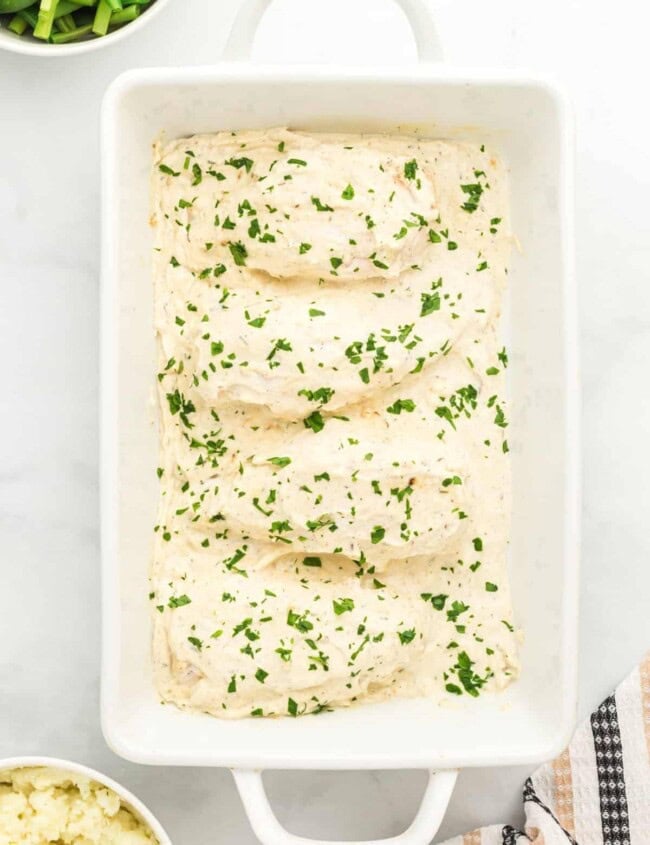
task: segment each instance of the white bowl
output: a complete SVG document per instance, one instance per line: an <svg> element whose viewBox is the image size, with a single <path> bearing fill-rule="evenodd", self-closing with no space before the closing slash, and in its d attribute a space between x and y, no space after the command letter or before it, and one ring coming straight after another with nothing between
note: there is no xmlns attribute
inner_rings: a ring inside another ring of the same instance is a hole
<svg viewBox="0 0 650 845"><path fill-rule="evenodd" d="M67 56L89 52L117 42L140 30L146 26L171 0L156 0L139 17L104 36L66 44L54 44L36 39L31 36L19 36L4 27L0 29L0 48L14 52L28 55L53 57L60 56Z"/></svg>
<svg viewBox="0 0 650 845"><path fill-rule="evenodd" d="M121 785L97 771L83 765L62 759L46 757L26 756L0 759L0 770L45 767L58 769L87 777L102 784L115 792L129 809L150 828L160 845L172 845L170 838L160 823L146 806L136 797Z"/></svg>

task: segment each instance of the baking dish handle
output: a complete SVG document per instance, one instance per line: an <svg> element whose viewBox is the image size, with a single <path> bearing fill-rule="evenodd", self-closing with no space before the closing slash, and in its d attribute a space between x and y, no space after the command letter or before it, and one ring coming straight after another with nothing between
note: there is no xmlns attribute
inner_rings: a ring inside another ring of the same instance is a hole
<svg viewBox="0 0 650 845"><path fill-rule="evenodd" d="M447 808L458 774L457 770L430 771L428 783L417 814L410 826L402 833L393 837L377 840L367 840L363 842L314 840L292 834L282 827L271 808L262 779L262 772L257 770L233 769L232 772L241 798L250 823L256 836L263 845L428 845L438 830Z"/></svg>
<svg viewBox="0 0 650 845"><path fill-rule="evenodd" d="M246 61L250 60L256 31L266 11L274 0L244 0L236 16L222 54L223 59L229 61ZM420 61L437 62L442 61L442 49L435 25L424 0L394 0L404 12L413 33ZM346 24L350 25L350 16L354 16L355 3L351 2L348 8ZM360 30L366 22L361 12L357 12Z"/></svg>

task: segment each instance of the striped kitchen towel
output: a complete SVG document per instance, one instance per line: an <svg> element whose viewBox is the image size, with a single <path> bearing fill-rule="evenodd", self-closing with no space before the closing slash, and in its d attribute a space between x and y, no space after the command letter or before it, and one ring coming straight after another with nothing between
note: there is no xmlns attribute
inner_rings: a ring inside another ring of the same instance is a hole
<svg viewBox="0 0 650 845"><path fill-rule="evenodd" d="M539 768L525 783L523 793L526 822L524 831L501 825L491 826L448 840L445 845L574 845L650 845L650 654L577 730L569 746L559 757Z"/></svg>

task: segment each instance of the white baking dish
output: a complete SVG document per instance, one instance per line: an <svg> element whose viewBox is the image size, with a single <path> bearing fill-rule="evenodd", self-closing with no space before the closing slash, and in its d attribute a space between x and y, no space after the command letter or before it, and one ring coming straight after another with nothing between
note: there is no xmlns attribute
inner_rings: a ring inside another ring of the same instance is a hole
<svg viewBox="0 0 650 845"><path fill-rule="evenodd" d="M573 270L572 191L572 133L563 95L546 82L515 74L454 70L433 64L401 69L246 65L230 61L210 68L134 70L120 77L110 88L103 107L103 312L102 509L104 613L103 635L102 722L106 739L116 752L138 763L227 766L239 769L286 768L420 768L447 770L462 767L538 762L560 751L573 725L576 695L578 526L578 454L575 292ZM155 348L152 326L151 237L147 223L152 142L163 130L169 138L222 129L270 127L278 125L310 130L420 131L430 136L481 139L502 154L510 168L514 226L524 250L512 260L507 329L511 354L511 444L514 479L514 507L510 572L516 617L525 631L521 679L501 696L485 696L466 707L433 707L428 700L395 700L301 719L222 721L160 705L151 680L147 575L158 490L155 472L158 450L153 401ZM291 842L272 818L258 774L238 773L238 783L257 833L266 842ZM429 842L454 781L445 772L433 779L417 824L401 842ZM249 0L231 38L231 52L244 51L252 38L252 26L270 0ZM435 41L417 0L399 0L425 48Z"/></svg>

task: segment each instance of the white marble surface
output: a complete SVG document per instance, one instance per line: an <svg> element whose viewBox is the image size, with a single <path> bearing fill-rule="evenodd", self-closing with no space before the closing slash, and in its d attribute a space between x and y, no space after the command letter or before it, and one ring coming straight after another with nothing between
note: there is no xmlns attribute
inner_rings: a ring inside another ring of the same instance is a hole
<svg viewBox="0 0 650 845"><path fill-rule="evenodd" d="M229 774L218 770L150 769L121 762L104 745L98 722L99 618L97 436L99 182L98 113L102 90L119 71L137 65L209 63L216 58L238 3L221 0L176 0L148 29L117 47L78 59L38 60L0 53L0 353L3 364L0 410L0 757L33 752L73 758L106 771L136 791L162 819L176 844L254 843ZM564 81L574 97L578 127L577 222L583 379L584 531L581 607L580 713L585 715L650 645L650 534L647 529L650 488L650 407L646 361L650 361L650 114L647 103L649 7L640 0L630 0L614 8L603 0L550 0L540 5L511 0L437 0L433 5L449 61L460 64L522 66L547 71ZM268 788L281 819L298 833L330 837L387 836L399 832L410 821L424 783L421 772L269 774ZM335 45L360 61L371 57L397 63L413 54L403 22L397 22L382 0L374 0L373 23L385 25L383 39L347 31L340 2L302 4L283 33L275 30L274 43L282 54L326 59ZM490 821L519 821L519 793L526 769L496 768L462 773L441 835L450 835Z"/></svg>

